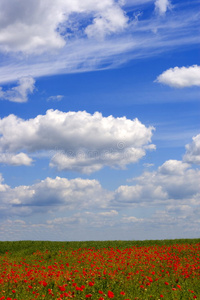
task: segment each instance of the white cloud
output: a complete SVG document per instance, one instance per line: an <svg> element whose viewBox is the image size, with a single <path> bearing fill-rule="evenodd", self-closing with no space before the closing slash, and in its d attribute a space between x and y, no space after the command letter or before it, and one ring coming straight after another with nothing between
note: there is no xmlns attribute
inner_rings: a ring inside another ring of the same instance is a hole
<svg viewBox="0 0 200 300"><path fill-rule="evenodd" d="M121 8L117 5L112 5L105 10L100 12L95 18L93 21L93 24L89 25L85 30L85 33L89 36L87 37L104 38L106 34L107 35L115 32L124 30L128 25L128 23L127 25L128 19L125 15Z"/></svg>
<svg viewBox="0 0 200 300"><path fill-rule="evenodd" d="M144 221L145 220L141 218L137 218L133 216L127 217L129 216L126 216L122 218L121 221L123 223L139 223Z"/></svg>
<svg viewBox="0 0 200 300"><path fill-rule="evenodd" d="M102 114L97 112L92 115L84 111L74 112L63 112L56 110L48 110L46 115L38 115L35 119L25 120L21 119L12 114L0 120L0 132L2 136L0 138L0 153L13 153L17 151L25 151L28 153L36 153L42 151L47 151L47 156L51 150L51 159L50 166L58 168L60 170L73 170L85 173L90 173L98 170L106 166L124 168L127 164L134 163L143 157L148 149L155 149L154 145L150 144L153 130L153 127L146 128L138 119L130 120L125 117L119 118L114 118L113 116L103 117Z"/></svg>
<svg viewBox="0 0 200 300"><path fill-rule="evenodd" d="M199 204L200 189L199 185L200 171L191 168L186 164L179 161L166 161L157 171L149 172L144 172L140 177L133 179L138 183L128 186L120 186L114 191L104 190L97 180L82 179L78 178L69 180L65 178L56 177L55 179L47 177L46 179L29 186L19 186L12 188L5 184L1 175L0 178L0 210L5 216L14 215L27 216L36 213L40 213L45 214L50 212L55 213L56 211L61 213L76 210L91 210L86 214L95 214L98 219L98 223L103 218L118 216L118 211L117 206L121 210L130 207L135 206L162 205L167 205L170 207L177 205L183 209L183 205L188 205L191 207Z"/></svg>
<svg viewBox="0 0 200 300"><path fill-rule="evenodd" d="M200 164L200 134L196 135L198 136L193 137L192 142L191 144L187 144L186 147L186 153L183 158L184 161L190 163L196 164Z"/></svg>
<svg viewBox="0 0 200 300"><path fill-rule="evenodd" d="M142 186L138 185L134 185L136 186L121 186L116 190L115 199L126 203L136 203L140 201L141 200L141 196Z"/></svg>
<svg viewBox="0 0 200 300"><path fill-rule="evenodd" d="M101 216L109 217L112 216L110 217L118 215L118 212L115 210L110 210L112 211L108 211L99 213L100 217Z"/></svg>
<svg viewBox="0 0 200 300"><path fill-rule="evenodd" d="M0 174L0 192L4 192L10 187L2 182L4 182L4 179L1 173Z"/></svg>
<svg viewBox="0 0 200 300"><path fill-rule="evenodd" d="M29 53L40 53L44 51L49 51L61 48L65 45L68 36L79 34L85 29L86 34L98 37L98 35L104 36L108 33L114 33L126 27L127 19L119 4L113 0L104 0L100 1L96 0L88 0L84 1L78 0L74 1L66 0L29 0L28 2L24 0L10 0L9 2L5 0L1 0L0 5L0 11L3 12L0 16L0 23L1 27L0 38L0 48L4 51L21 51ZM91 20L86 23L85 27L82 26L86 17Z"/></svg>
<svg viewBox="0 0 200 300"><path fill-rule="evenodd" d="M180 88L195 86L200 86L200 66L196 65L192 65L194 66L187 67L183 67L179 68L180 67L171 68L167 70L157 77L156 82L162 83L171 86L171 87Z"/></svg>
<svg viewBox="0 0 200 300"><path fill-rule="evenodd" d="M82 72L111 68L115 68L125 63L130 60L152 56L179 47L183 47L186 45L195 45L199 43L198 27L199 23L199 16L196 9L185 4L186 8L175 11L166 18L157 18L154 13L147 19L139 18L137 22L127 21L125 9L130 10L127 6L120 7L120 4L113 0L103 0L105 1L91 0L83 1L41 0L19 1L10 1L2 0L1 4L8 21L2 20L2 29L0 35L2 34L0 51L7 49L0 63L0 83L6 83L11 81L15 81L21 77L28 76L32 76L33 78L55 74ZM15 22L20 24L27 30L22 29L23 36L18 39L19 32L15 32ZM135 11L141 11L140 1L131 1ZM59 18L64 19L58 26L58 31L54 31ZM87 37L86 32L91 35L92 39ZM97 35L95 40L94 34L99 30ZM13 54L8 51L19 51ZM8 36L7 30L12 32ZM102 38L106 33L107 35L102 41ZM29 10L32 12L29 19ZM19 52L20 48L25 54ZM63 14L66 10L68 13ZM144 3L149 1L141 1ZM54 14L54 18L50 17ZM139 5L138 10L136 5Z"/></svg>
<svg viewBox="0 0 200 300"><path fill-rule="evenodd" d="M118 239L128 233L125 239L175 238L184 237L189 233L193 235L199 234L200 198L200 188L199 184L200 170L191 168L187 163L174 160L168 160L154 172L144 172L140 177L134 178L135 184L128 186L121 186L114 191L104 190L98 181L78 178L69 180L65 178L47 178L29 186L19 186L12 188L4 183L2 175L0 173L0 223L1 239L13 240L13 231L18 239L26 239L30 236L35 239L47 239L74 240L75 235L78 240L99 239ZM37 223L35 214L42 214L44 221ZM137 212L143 208L142 215Z"/></svg>
<svg viewBox="0 0 200 300"><path fill-rule="evenodd" d="M46 100L49 101L56 101L56 102L60 101L65 97L62 95L57 95L55 96L51 96Z"/></svg>
<svg viewBox="0 0 200 300"><path fill-rule="evenodd" d="M23 153L14 154L10 153L0 153L0 163L5 164L13 165L14 166L18 166L22 165L29 166L31 165L33 161L27 154Z"/></svg>
<svg viewBox="0 0 200 300"><path fill-rule="evenodd" d="M187 170L189 168L189 164L185 163L181 162L183 161L172 160L168 160L161 166L158 169L159 174L166 175L183 175L186 169Z"/></svg>
<svg viewBox="0 0 200 300"><path fill-rule="evenodd" d="M195 170L189 167L190 165L181 161L173 160L167 161L155 171L151 172L145 172L140 176L134 179L134 181L138 182L134 185L126 186L121 186L116 190L115 194L115 198L114 202L116 201L122 205L140 203L147 202L164 203L170 201L174 202L179 200L183 203L196 203L199 201L197 199L200 192L199 180L200 178L200 170Z"/></svg>
<svg viewBox="0 0 200 300"><path fill-rule="evenodd" d="M3 100L7 100L13 102L19 102L17 103L27 102L28 98L28 94L33 93L34 89L35 80L31 77L23 77L19 79L19 83L18 86L12 88L4 92L0 86L0 99Z"/></svg>
<svg viewBox="0 0 200 300"><path fill-rule="evenodd" d="M144 163L143 166L147 168L153 167L155 165L152 163Z"/></svg>
<svg viewBox="0 0 200 300"><path fill-rule="evenodd" d="M48 178L30 186L20 186L12 188L2 182L0 186L0 213L6 215L15 215L26 216L31 215L34 213L42 213L44 214L51 211L54 212L59 210L66 211L72 210L99 209L107 207L113 193L103 189L97 180L82 179L80 178L69 180L65 178L56 177L56 179ZM114 210L109 213L112 215L117 213ZM3 181L3 177L0 177L1 181Z"/></svg>
<svg viewBox="0 0 200 300"><path fill-rule="evenodd" d="M155 3L155 8L156 12L157 12L161 15L165 14L168 8L169 9L171 6L171 4L169 0L156 0Z"/></svg>

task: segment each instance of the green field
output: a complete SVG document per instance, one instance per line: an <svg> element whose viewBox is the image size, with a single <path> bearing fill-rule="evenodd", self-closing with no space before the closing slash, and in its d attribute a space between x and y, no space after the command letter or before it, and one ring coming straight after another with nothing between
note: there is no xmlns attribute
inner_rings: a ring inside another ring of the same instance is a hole
<svg viewBox="0 0 200 300"><path fill-rule="evenodd" d="M4 299L9 300L55 299L59 300L64 299L75 299L80 300L88 298L94 300L103 300L112 298L122 300L145 300L150 299L155 300L162 299L175 300L200 299L200 239L183 239L179 240L128 241L103 241L69 242L31 241L0 242L0 300Z"/></svg>

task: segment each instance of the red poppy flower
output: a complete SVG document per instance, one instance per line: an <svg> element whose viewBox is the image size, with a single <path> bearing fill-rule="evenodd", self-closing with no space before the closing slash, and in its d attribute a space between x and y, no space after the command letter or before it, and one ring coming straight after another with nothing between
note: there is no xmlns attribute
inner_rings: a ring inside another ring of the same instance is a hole
<svg viewBox="0 0 200 300"><path fill-rule="evenodd" d="M108 298L114 298L114 293L112 291L108 291Z"/></svg>

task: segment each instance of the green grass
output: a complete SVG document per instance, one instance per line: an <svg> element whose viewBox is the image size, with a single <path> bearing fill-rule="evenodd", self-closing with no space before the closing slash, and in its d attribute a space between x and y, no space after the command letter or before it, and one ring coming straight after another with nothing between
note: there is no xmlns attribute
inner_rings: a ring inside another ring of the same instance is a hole
<svg viewBox="0 0 200 300"><path fill-rule="evenodd" d="M187 300L200 299L200 239L175 239L173 240L118 241L95 241L73 242L29 241L0 242L0 299L3 300L48 300L52 299L59 300L63 299L68 300L72 299L83 300L88 298L92 300L108 300L114 297L114 300Z"/></svg>
<svg viewBox="0 0 200 300"><path fill-rule="evenodd" d="M129 241L124 241L120 240L112 241L77 241L66 242L44 241L33 241L29 240L25 241L6 241L0 242L0 254L3 254L8 251L15 255L29 255L38 250L40 251L44 251L47 249L51 251L58 251L62 249L69 249L90 248L94 248L96 249L112 247L113 248L128 248L134 246L142 247L143 246L147 247L156 245L160 246L164 245L169 246L175 244L191 244L200 243L200 238L198 239L183 239L163 240L159 240Z"/></svg>

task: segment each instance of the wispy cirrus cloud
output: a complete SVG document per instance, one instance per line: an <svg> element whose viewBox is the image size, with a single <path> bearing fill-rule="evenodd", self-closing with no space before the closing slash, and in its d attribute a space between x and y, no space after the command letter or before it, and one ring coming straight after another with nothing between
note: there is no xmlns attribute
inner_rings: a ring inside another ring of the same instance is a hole
<svg viewBox="0 0 200 300"><path fill-rule="evenodd" d="M196 9L188 8L187 13L183 10L173 10L173 14L169 14L166 18L160 18L152 11L152 15L148 18L142 18L142 12L136 23L127 14L131 7L126 8L129 3L114 2L113 0L105 0L100 3L95 1L89 1L85 2L77 1L76 4L68 1L64 2L60 0L47 2L36 0L29 3L29 5L23 0L20 5L27 14L22 14L17 10L13 13L14 5L11 9L11 2L2 1L1 5L7 16L7 21L2 20L3 27L1 41L1 51L4 56L4 63L0 63L0 83L5 83L11 81L15 81L21 77L30 76L34 78L48 75L91 71L109 68L114 68L130 60L147 57L185 45L190 45L200 43L199 38L198 25L199 15ZM15 34L15 26L24 26L21 32L25 32L22 37ZM50 19L51 13L56 10L55 19L52 23ZM137 9L138 1L133 1L133 12ZM33 12L29 20L29 14L31 5ZM152 5L151 1L142 1L148 3ZM14 48L18 52L12 53ZM164 7L169 7L165 2ZM42 21L44 26L39 23ZM11 30L10 35L7 31ZM42 18L38 17L43 14ZM49 25L50 20L52 24Z"/></svg>
<svg viewBox="0 0 200 300"><path fill-rule="evenodd" d="M57 96L52 96L48 97L47 101L51 101L56 102L60 101L65 97L62 95L55 95Z"/></svg>

